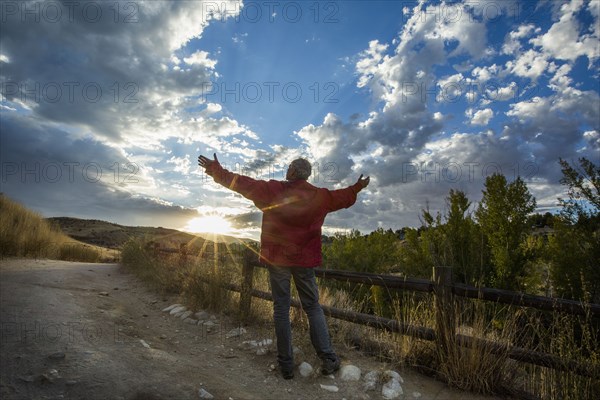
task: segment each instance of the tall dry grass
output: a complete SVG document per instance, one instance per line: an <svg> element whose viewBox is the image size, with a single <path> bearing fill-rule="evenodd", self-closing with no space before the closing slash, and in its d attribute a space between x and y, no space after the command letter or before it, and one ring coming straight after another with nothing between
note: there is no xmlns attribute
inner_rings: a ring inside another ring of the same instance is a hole
<svg viewBox="0 0 600 400"><path fill-rule="evenodd" d="M67 236L56 226L51 224L40 215L13 201L4 195L0 195L0 256L47 258L73 261L98 262L101 257L100 252L92 246L77 242Z"/></svg>

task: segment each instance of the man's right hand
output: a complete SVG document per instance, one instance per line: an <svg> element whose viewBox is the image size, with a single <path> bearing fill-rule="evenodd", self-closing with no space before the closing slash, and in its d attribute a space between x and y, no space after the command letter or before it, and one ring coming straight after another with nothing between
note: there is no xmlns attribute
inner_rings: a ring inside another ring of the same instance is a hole
<svg viewBox="0 0 600 400"><path fill-rule="evenodd" d="M213 155L214 159L212 160L202 155L201 154L198 158L198 162L199 166L203 167L208 175L212 175L215 168L220 167L220 164L215 152Z"/></svg>

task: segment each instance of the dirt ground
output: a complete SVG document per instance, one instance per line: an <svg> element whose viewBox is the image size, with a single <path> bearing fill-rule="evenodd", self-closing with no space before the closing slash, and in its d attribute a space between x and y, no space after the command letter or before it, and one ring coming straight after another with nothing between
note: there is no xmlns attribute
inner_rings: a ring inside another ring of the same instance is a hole
<svg viewBox="0 0 600 400"><path fill-rule="evenodd" d="M116 264L95 264L45 260L4 259L0 261L0 311L1 335L0 368L0 399L198 399L201 387L218 399L278 399L382 399L381 390L368 392L361 390L362 382L346 382L317 375L303 379L297 372L294 380L283 380L277 371L269 367L277 362L273 351L261 356L239 347L243 340L272 338L271 327L246 326L247 332L242 337L226 338L226 333L237 326L225 316L217 315L218 328L209 333L200 327L188 324L162 311L165 307L178 302L176 297L163 297L149 289L135 277ZM474 400L478 399L495 400L499 398L478 396L451 389L442 383L406 369L398 371L404 379L404 399L431 399ZM355 364L365 373L373 369L384 370L387 366L354 350L346 349L336 346L344 364ZM340 390L336 393L324 391L319 384L337 385Z"/></svg>

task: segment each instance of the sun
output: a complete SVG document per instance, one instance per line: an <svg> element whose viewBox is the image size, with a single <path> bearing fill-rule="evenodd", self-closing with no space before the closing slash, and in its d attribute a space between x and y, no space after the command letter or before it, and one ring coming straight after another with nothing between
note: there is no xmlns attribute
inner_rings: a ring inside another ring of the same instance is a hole
<svg viewBox="0 0 600 400"><path fill-rule="evenodd" d="M226 234L230 234L232 229L230 222L224 218L220 216L216 215L210 215L208 216L197 217L188 221L187 225L184 229L189 232L196 233L205 233Z"/></svg>

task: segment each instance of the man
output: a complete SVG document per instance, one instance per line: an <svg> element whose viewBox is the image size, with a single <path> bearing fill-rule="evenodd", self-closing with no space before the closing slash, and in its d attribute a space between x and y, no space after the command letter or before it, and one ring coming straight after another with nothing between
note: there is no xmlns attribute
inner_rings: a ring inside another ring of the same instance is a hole
<svg viewBox="0 0 600 400"><path fill-rule="evenodd" d="M289 314L291 300L290 293L290 280L293 276L303 309L308 316L311 342L322 362L321 372L326 375L332 374L340 368L340 361L332 347L325 317L319 302L319 298L314 269L322 263L321 242L321 228L327 213L352 206L355 202L357 194L369 184L370 178L363 178L362 174L354 185L341 190L330 190L313 186L306 181L311 174L311 164L306 160L301 158L293 161L288 168L285 181L269 180L257 180L228 171L222 167L215 153L213 161L201 154L198 158L198 164L218 183L236 192L253 201L256 206L263 211L260 258L268 267L274 304L274 320L278 354L277 359L284 379L292 379L294 366L291 328Z"/></svg>

